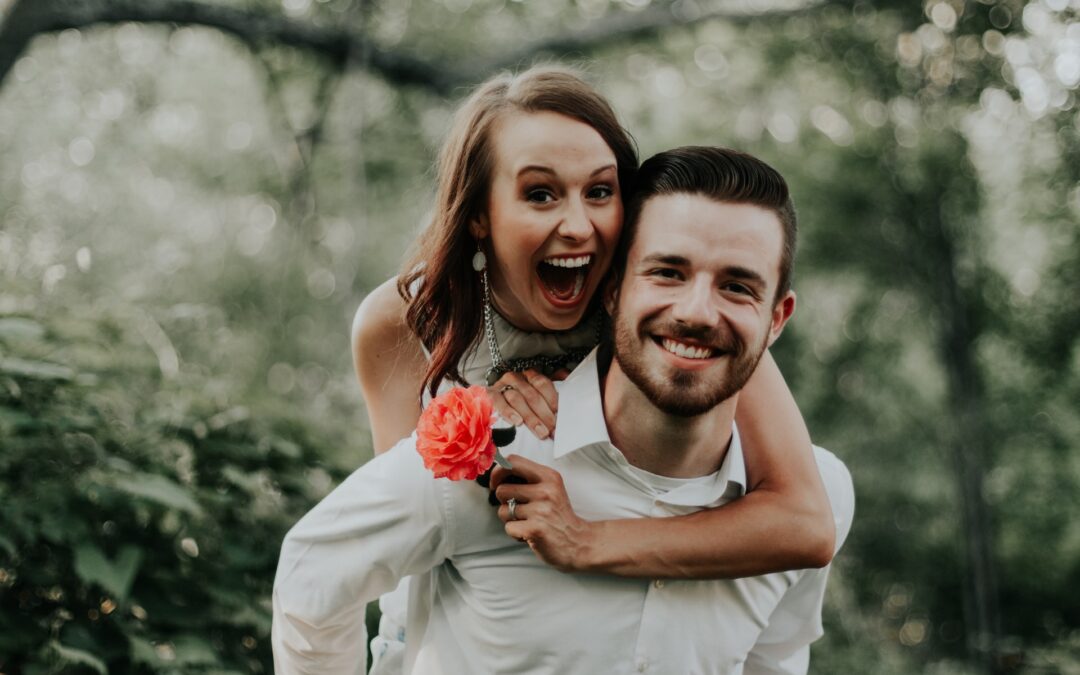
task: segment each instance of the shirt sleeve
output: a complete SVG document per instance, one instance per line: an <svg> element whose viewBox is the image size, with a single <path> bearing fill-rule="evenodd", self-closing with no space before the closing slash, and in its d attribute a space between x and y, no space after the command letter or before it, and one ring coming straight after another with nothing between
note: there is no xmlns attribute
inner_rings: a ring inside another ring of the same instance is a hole
<svg viewBox="0 0 1080 675"><path fill-rule="evenodd" d="M744 675L804 675L808 669L810 644L824 634L821 619L824 596L830 566L820 569L810 569L799 572L799 577L783 597L769 618L769 623L748 655L744 668ZM854 492L850 474L842 462L828 451L815 447L815 455L826 492L829 497L836 527L836 546L838 551L850 530L854 513Z"/></svg>
<svg viewBox="0 0 1080 675"><path fill-rule="evenodd" d="M450 501L447 481L435 479L425 470L411 437L357 470L292 528L283 541L273 592L272 643L276 675L318 674L323 675L363 674L366 668L365 604L393 588L402 577L432 569L448 556L452 539L452 518L447 517Z"/></svg>

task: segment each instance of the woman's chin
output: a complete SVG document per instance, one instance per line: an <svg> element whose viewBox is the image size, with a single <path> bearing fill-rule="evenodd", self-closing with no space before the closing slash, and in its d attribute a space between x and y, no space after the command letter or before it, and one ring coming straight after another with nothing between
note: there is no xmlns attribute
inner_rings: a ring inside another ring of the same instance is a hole
<svg viewBox="0 0 1080 675"><path fill-rule="evenodd" d="M583 294L573 303L561 302L554 302L552 297L547 293L541 292L540 303L538 301L534 318L548 331L564 331L575 327L581 322L589 306L588 294Z"/></svg>

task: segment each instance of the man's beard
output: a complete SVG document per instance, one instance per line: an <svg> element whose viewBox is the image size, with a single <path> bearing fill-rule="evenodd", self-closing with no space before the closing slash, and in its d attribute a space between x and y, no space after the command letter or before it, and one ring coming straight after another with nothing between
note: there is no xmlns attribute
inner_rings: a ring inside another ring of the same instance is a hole
<svg viewBox="0 0 1080 675"><path fill-rule="evenodd" d="M630 381L639 388L652 404L667 414L683 417L693 417L706 413L741 390L753 373L767 345L767 332L757 350L748 350L745 343L729 332L722 332L707 326L691 327L674 323L669 325L651 324L642 325L639 334L634 326L623 325L617 308L613 316L614 342L614 357ZM654 333L678 339L689 339L723 352L728 362L726 373L721 376L714 373L673 369L671 374L650 372L645 357L646 343Z"/></svg>

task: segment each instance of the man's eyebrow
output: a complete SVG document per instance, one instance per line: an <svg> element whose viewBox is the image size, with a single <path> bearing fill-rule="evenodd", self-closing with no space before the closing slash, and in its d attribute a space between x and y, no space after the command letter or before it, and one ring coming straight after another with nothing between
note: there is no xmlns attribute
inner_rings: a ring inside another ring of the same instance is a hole
<svg viewBox="0 0 1080 675"><path fill-rule="evenodd" d="M517 172L517 176L530 172L537 172L555 176L558 174L550 167L543 165L530 164L523 167ZM594 177L606 171L618 169L616 164L606 164L596 169L590 174L590 178Z"/></svg>
<svg viewBox="0 0 1080 675"><path fill-rule="evenodd" d="M766 286L767 282L761 274L753 269L741 266L729 266L722 269L723 273L729 277L757 285ZM640 261L639 265L660 264L674 266L687 266L691 264L689 258L678 254L664 253L655 253L643 257Z"/></svg>
<svg viewBox="0 0 1080 675"><path fill-rule="evenodd" d="M749 268L738 266L729 266L723 270L730 277L744 281L754 283L765 287L767 283L763 276L756 271Z"/></svg>
<svg viewBox="0 0 1080 675"><path fill-rule="evenodd" d="M689 258L676 254L660 253L655 253L646 256L641 259L639 264L645 265L648 264L662 264L674 266L686 266L690 264Z"/></svg>

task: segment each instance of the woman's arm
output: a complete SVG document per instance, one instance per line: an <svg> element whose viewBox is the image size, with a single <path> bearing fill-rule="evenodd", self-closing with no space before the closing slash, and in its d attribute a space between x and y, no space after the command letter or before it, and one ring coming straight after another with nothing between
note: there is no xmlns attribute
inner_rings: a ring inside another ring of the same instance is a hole
<svg viewBox="0 0 1080 675"><path fill-rule="evenodd" d="M812 452L807 429L774 361L767 353L740 396L736 417L748 465L748 494L721 507L679 517L615 520L590 522L580 519L573 511L556 470L530 465L529 485L498 484L506 477L502 471L492 478L501 502L520 493L532 505L525 520L510 521L505 504L499 511L510 535L527 541L539 557L562 571L602 573L631 577L700 579L751 576L784 570L825 566L833 557L836 533L831 510Z"/></svg>
<svg viewBox="0 0 1080 675"><path fill-rule="evenodd" d="M355 315L352 327L352 349L355 369L366 406L373 438L373 447L376 454L383 453L401 439L410 435L415 428L421 411L420 398L421 385L426 369L426 359L418 341L409 329L404 317L405 303L396 290L396 279L390 279L372 291L362 302Z"/></svg>

